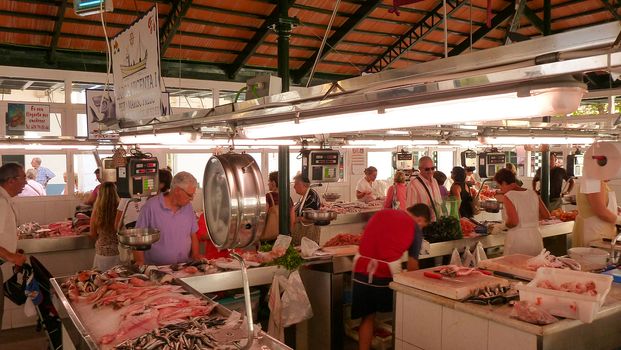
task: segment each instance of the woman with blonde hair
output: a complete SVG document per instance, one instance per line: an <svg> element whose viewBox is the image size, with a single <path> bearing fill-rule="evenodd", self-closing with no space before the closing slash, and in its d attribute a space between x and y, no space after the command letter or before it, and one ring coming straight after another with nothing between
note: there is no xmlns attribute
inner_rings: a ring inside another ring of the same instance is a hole
<svg viewBox="0 0 621 350"><path fill-rule="evenodd" d="M94 206L91 217L90 226L90 237L96 240L95 248L94 269L105 271L116 265L120 264L118 241L116 233L115 220L116 213L119 202L115 184L111 182L104 182L100 187Z"/></svg>
<svg viewBox="0 0 621 350"><path fill-rule="evenodd" d="M394 185L388 188L384 204L384 208L389 209L395 209L406 210L406 194L407 188L405 182L405 175L402 171L397 171L394 175Z"/></svg>

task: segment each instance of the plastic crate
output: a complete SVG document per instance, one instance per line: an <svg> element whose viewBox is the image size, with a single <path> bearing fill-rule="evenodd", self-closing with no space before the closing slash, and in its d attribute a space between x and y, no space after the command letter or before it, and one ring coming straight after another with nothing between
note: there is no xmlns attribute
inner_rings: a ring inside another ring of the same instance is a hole
<svg viewBox="0 0 621 350"><path fill-rule="evenodd" d="M392 325L388 324L384 321L392 322L392 313L380 313L376 315L375 326L376 335L372 338L371 348L375 350L387 350L392 348L393 340ZM354 340L359 341L358 329L360 324L360 319L356 319L352 320L350 317L351 313L351 305L344 305L344 322L345 334ZM388 334L388 336L379 336L378 333Z"/></svg>
<svg viewBox="0 0 621 350"><path fill-rule="evenodd" d="M226 308L232 311L236 311L241 313L241 314L245 315L245 300L243 294L236 294L236 295L218 300L215 301ZM256 323L258 319L258 313L260 298L260 291L256 290L251 292L251 303L253 318Z"/></svg>
<svg viewBox="0 0 621 350"><path fill-rule="evenodd" d="M594 319L610 290L612 282L612 276L563 269L547 268L539 268L533 280L526 285L518 285L520 300L530 301L540 306L553 315L574 319L578 319L586 323L591 323ZM585 283L591 281L595 283L597 295L593 296L584 294L580 294L537 287L538 282L547 280L557 285L567 282L580 282Z"/></svg>

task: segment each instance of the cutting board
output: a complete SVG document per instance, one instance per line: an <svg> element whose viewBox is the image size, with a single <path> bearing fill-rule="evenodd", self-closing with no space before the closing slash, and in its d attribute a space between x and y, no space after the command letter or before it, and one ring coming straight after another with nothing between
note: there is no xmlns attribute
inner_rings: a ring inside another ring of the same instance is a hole
<svg viewBox="0 0 621 350"><path fill-rule="evenodd" d="M521 279L530 280L534 279L536 272L528 268L526 263L528 259L532 258L532 256L521 254L514 254L491 259L483 260L479 262L479 268L510 274Z"/></svg>
<svg viewBox="0 0 621 350"><path fill-rule="evenodd" d="M343 246L322 247L322 251L323 251L330 254L334 256L351 256L355 255L358 251L360 246L356 245L345 245Z"/></svg>
<svg viewBox="0 0 621 350"><path fill-rule="evenodd" d="M509 286L508 280L502 278L476 273L466 276L455 277L455 279L463 282L450 281L445 279L441 280L425 277L424 274L427 271L432 271L437 270L441 267L435 267L433 268L404 272L394 276L394 281L398 283L455 300L462 300L471 296L473 291L478 288L483 288L487 286Z"/></svg>

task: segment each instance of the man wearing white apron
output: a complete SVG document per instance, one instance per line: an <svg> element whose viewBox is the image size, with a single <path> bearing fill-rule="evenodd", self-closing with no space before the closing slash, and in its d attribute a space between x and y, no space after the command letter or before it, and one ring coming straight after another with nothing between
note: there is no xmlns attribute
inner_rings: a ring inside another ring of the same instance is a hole
<svg viewBox="0 0 621 350"><path fill-rule="evenodd" d="M373 333L375 313L380 312L389 312L393 310L393 294L388 285L392 280L393 275L401 272L401 258L406 250L409 254L408 270L418 269L418 257L422 240L422 230L411 216L402 210L384 209L373 216L365 228L358 253L355 257L353 267L352 306L351 319L362 318L359 330L359 349L370 349ZM430 215L429 208L425 206L426 212L426 218L428 222Z"/></svg>

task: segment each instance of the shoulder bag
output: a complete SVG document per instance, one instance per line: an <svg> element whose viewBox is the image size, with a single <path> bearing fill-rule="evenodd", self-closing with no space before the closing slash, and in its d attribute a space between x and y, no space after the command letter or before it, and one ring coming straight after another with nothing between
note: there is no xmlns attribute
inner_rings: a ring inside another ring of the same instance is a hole
<svg viewBox="0 0 621 350"><path fill-rule="evenodd" d="M439 216L437 212L436 206L430 191L427 186L424 182L420 177L421 176L416 176L416 179L421 183L427 194L430 200L432 208L436 218L437 220L439 217Z"/></svg>
<svg viewBox="0 0 621 350"><path fill-rule="evenodd" d="M266 216L266 220L262 235L260 239L263 240L272 240L276 239L279 234L279 205L275 204L273 196L271 192L268 192L272 205L268 210Z"/></svg>

